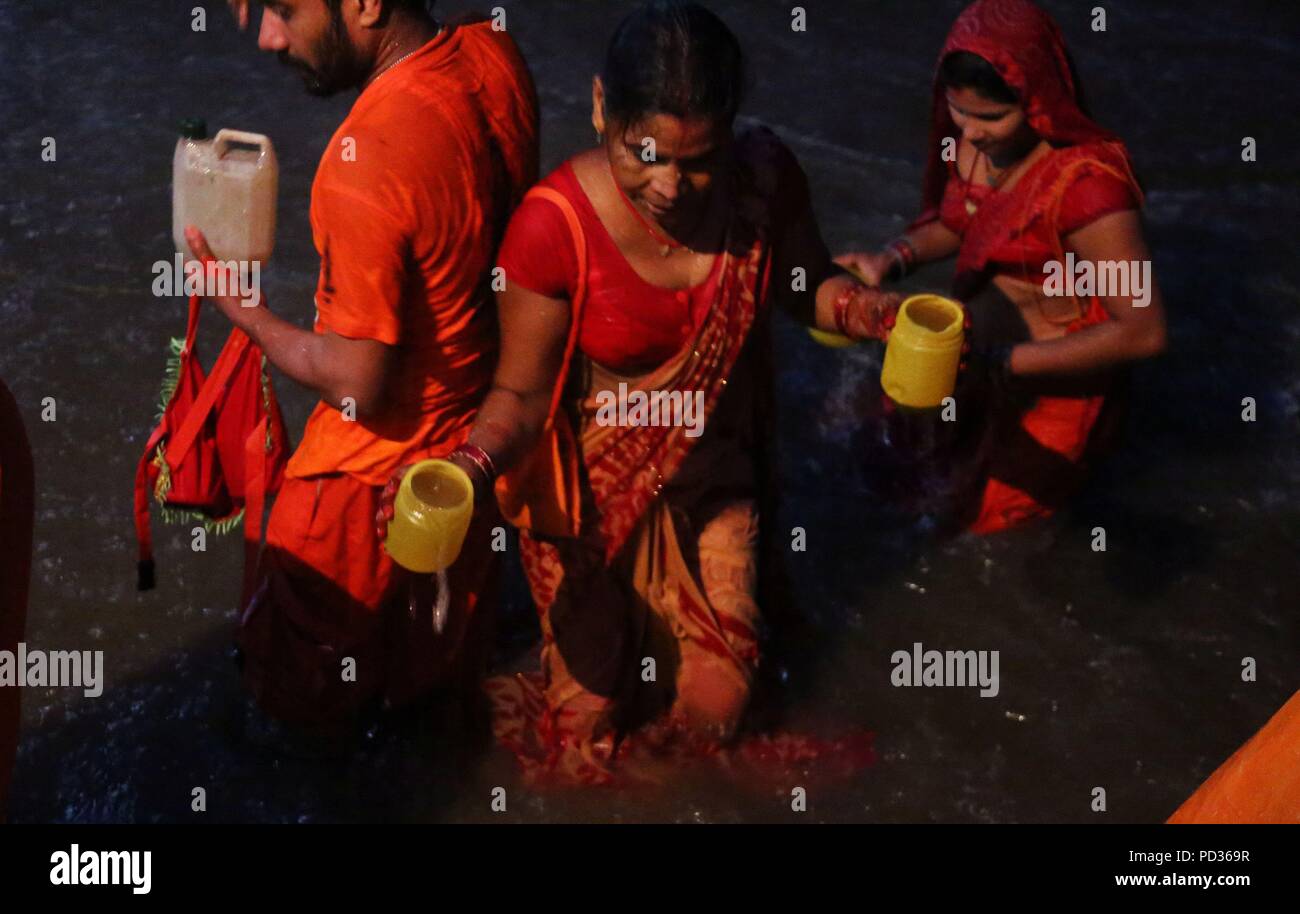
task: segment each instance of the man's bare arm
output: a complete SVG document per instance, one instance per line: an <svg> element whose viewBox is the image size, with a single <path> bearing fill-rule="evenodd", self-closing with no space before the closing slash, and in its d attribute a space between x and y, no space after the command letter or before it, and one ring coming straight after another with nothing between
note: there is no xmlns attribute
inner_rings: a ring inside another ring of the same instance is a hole
<svg viewBox="0 0 1300 914"><path fill-rule="evenodd" d="M372 416L381 409L385 386L392 362L393 348L376 340L346 338L330 332L319 334L296 326L274 315L261 302L255 307L246 307L240 298L233 296L209 296L209 300L260 347L270 362L287 376L317 393L326 402L338 409L354 408L357 419ZM201 231L189 230L186 235L194 254L200 261L213 256Z"/></svg>

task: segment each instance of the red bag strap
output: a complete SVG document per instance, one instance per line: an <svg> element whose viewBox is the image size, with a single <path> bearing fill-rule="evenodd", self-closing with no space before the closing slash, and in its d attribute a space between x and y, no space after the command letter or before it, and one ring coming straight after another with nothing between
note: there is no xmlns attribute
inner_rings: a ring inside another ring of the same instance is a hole
<svg viewBox="0 0 1300 914"><path fill-rule="evenodd" d="M134 496L134 511L136 532L138 544L137 587L142 592L154 588L155 577L151 538L149 497L150 493L149 470L153 454L165 433L165 420L160 422L148 440L137 467Z"/></svg>
<svg viewBox="0 0 1300 914"><path fill-rule="evenodd" d="M549 428L553 423L561 402L570 366L579 341L582 315L586 297L588 266L588 253L584 231L578 216L571 202L560 192L551 188L538 186L526 193L525 199L534 197L549 201L559 209L566 219L575 247L578 270L575 292L571 304L571 323L562 364L549 408L545 427Z"/></svg>
<svg viewBox="0 0 1300 914"><path fill-rule="evenodd" d="M245 502L243 522L245 549L245 558L240 607L242 612L248 606L253 594L262 536L262 526L266 492L268 484L268 465L269 461L267 437L272 427L271 414L267 412L249 435L245 443Z"/></svg>
<svg viewBox="0 0 1300 914"><path fill-rule="evenodd" d="M197 296L191 296L189 303L187 326L183 353L191 353L196 340L201 309L201 299Z"/></svg>
<svg viewBox="0 0 1300 914"><path fill-rule="evenodd" d="M166 444L165 457L169 465L175 467L183 461L200 434L207 419L250 346L251 340L242 330L234 329L179 429Z"/></svg>

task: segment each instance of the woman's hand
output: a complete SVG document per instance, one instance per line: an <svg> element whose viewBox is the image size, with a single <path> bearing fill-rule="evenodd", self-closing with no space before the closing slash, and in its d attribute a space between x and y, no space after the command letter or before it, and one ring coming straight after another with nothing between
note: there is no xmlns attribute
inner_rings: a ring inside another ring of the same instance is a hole
<svg viewBox="0 0 1300 914"><path fill-rule="evenodd" d="M380 541L386 540L389 522L393 519L395 498L403 478L413 465L409 465L396 470L381 493L380 506L375 516L376 532Z"/></svg>
<svg viewBox="0 0 1300 914"><path fill-rule="evenodd" d="M963 316L963 343L961 351L961 359L959 363L959 374L964 374L969 368L969 362L972 352L971 340L973 324L970 309L962 302Z"/></svg>
<svg viewBox="0 0 1300 914"><path fill-rule="evenodd" d="M869 288L856 285L843 293L840 300L843 304L843 333L856 340L872 339L886 342L896 322L898 311L904 299L902 294L882 291L877 288ZM841 306L837 302L837 313Z"/></svg>
<svg viewBox="0 0 1300 914"><path fill-rule="evenodd" d="M834 263L852 273L868 287L879 288L888 277L896 260L887 251L879 253L846 253L834 258Z"/></svg>
<svg viewBox="0 0 1300 914"><path fill-rule="evenodd" d="M454 452L445 459L465 472L471 481L474 493L473 498L474 512L476 516L480 514L480 507L495 495L492 482L475 462L459 452ZM411 464L397 469L381 493L380 506L375 515L376 533L381 541L386 539L388 527L394 516L394 506L396 495L404 477L415 464Z"/></svg>

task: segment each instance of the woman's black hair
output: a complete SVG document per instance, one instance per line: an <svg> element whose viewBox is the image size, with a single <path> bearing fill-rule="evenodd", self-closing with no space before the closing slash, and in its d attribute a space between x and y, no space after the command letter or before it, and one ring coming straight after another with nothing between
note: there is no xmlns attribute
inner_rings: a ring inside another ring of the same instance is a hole
<svg viewBox="0 0 1300 914"><path fill-rule="evenodd" d="M990 101L1008 104L1019 104L1021 100L1018 95L1002 78L993 65L981 56L965 51L956 51L944 57L940 69L940 81L948 89L972 89Z"/></svg>
<svg viewBox="0 0 1300 914"><path fill-rule="evenodd" d="M699 4L685 0L651 0L624 19L611 38L602 75L606 118L617 124L633 124L655 114L711 118L731 124L741 106L746 86L746 61L736 36L715 14Z"/></svg>

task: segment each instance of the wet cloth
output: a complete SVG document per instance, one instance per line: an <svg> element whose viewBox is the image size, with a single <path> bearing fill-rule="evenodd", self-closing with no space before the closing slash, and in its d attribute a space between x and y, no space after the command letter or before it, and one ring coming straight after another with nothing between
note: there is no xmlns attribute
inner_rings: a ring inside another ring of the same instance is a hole
<svg viewBox="0 0 1300 914"><path fill-rule="evenodd" d="M759 656L757 454L761 449L770 373L769 300L773 248L786 221L773 206L779 188L789 187L794 160L770 132L757 131L740 138L737 197L723 252L714 268L708 307L670 358L650 371L628 376L592 359L589 352L635 354L636 341L600 340L605 327L588 334L585 322L602 319L586 306L606 295L634 313L644 311L646 283L606 263L599 275L611 288L588 287L586 302L572 303L584 345L559 382L572 384L563 405L578 438L582 502L581 530L564 538L521 531L523 566L542 621L541 673L488 680L495 734L515 754L527 779L534 784L606 784L639 779L646 757L723 755L775 761L812 756L825 747L805 738L759 738L724 751L747 706ZM701 392L707 419L700 437L687 436L685 428L603 424L596 421L599 394L621 384L630 390ZM555 239L512 229L502 259L517 265L542 262L538 251L515 251L512 245L556 245ZM567 244L589 246L592 261L602 258L600 234L589 221ZM551 184L580 211L576 180ZM529 206L516 219L536 219L539 210ZM579 288L577 276L562 280L563 288ZM870 747L859 742L860 762Z"/></svg>
<svg viewBox="0 0 1300 914"><path fill-rule="evenodd" d="M499 522L492 510L480 511L459 558L446 574L451 597L447 626L440 636L433 633L431 610L435 593L431 577L413 575L396 566L383 548L373 523L383 489L342 473L304 480L286 479L267 529L267 540L259 568L259 584L240 621L238 636L245 684L263 710L283 720L316 726L346 721L379 702L398 708L443 685L478 687L486 657L484 608L494 600L498 564L490 547L491 527Z"/></svg>
<svg viewBox="0 0 1300 914"><path fill-rule="evenodd" d="M923 212L913 228L940 219L962 237L952 293L963 301L976 297L995 275L1007 275L1033 282L1041 281L1046 260L1065 261L1063 237L1104 215L1141 206L1142 194L1123 143L1085 114L1064 40L1049 16L1027 0L978 0L958 16L938 60L958 51L974 53L988 61L1023 101L1031 127L1054 147L1005 192L967 184L941 155L943 137L957 136L941 81L935 77L931 139L923 196ZM1102 376L1064 385L1070 392L1058 395L1044 385L1017 379L1016 388L1031 395L1030 406L1005 400L988 403L989 423L996 433L986 463L987 482L968 507L970 530L990 534L1054 512L1082 478L1083 455L1099 450L1089 442L1113 390L1112 377ZM1111 318L1098 298L1077 298L1078 312L1063 328L1071 334Z"/></svg>
<svg viewBox="0 0 1300 914"><path fill-rule="evenodd" d="M23 638L27 611L34 515L34 473L32 457L24 425L16 403L5 385L0 381L0 651L16 653L18 644ZM9 791L17 747L21 709L21 689L14 687L0 688L0 822L5 821Z"/></svg>
<svg viewBox="0 0 1300 914"><path fill-rule="evenodd" d="M245 660L245 681L266 710L286 720L318 723L345 718L373 700L401 703L473 661L456 655L467 626L478 625L495 565L487 536L471 536L449 576L452 598L448 631L434 641L426 603L419 601L412 635L393 638L409 622L408 575L394 568L373 528L379 493L397 468L449 453L466 439L495 367L496 327L490 292L491 269L509 215L537 174L537 105L531 78L511 38L483 23L453 26L366 86L322 157L312 192L311 221L320 260L316 330L393 346L395 364L378 415L353 418L322 402L312 414L271 517L255 595L242 614L238 637ZM342 680L344 658L355 660L356 682Z"/></svg>
<svg viewBox="0 0 1300 914"><path fill-rule="evenodd" d="M1297 692L1258 732L1221 765L1169 819L1169 824L1300 824L1300 692Z"/></svg>
<svg viewBox="0 0 1300 914"><path fill-rule="evenodd" d="M963 499L958 512L970 531L985 535L1051 516L1081 487L1094 463L1114 447L1122 427L1126 406L1126 373L1121 370L1110 375L1029 383L1010 378L1005 389L992 392L982 413L983 427L970 440L978 441L964 470L973 482L974 495ZM1093 297L1084 318L1072 322L1066 332L1074 332L1109 319L1099 300Z"/></svg>

